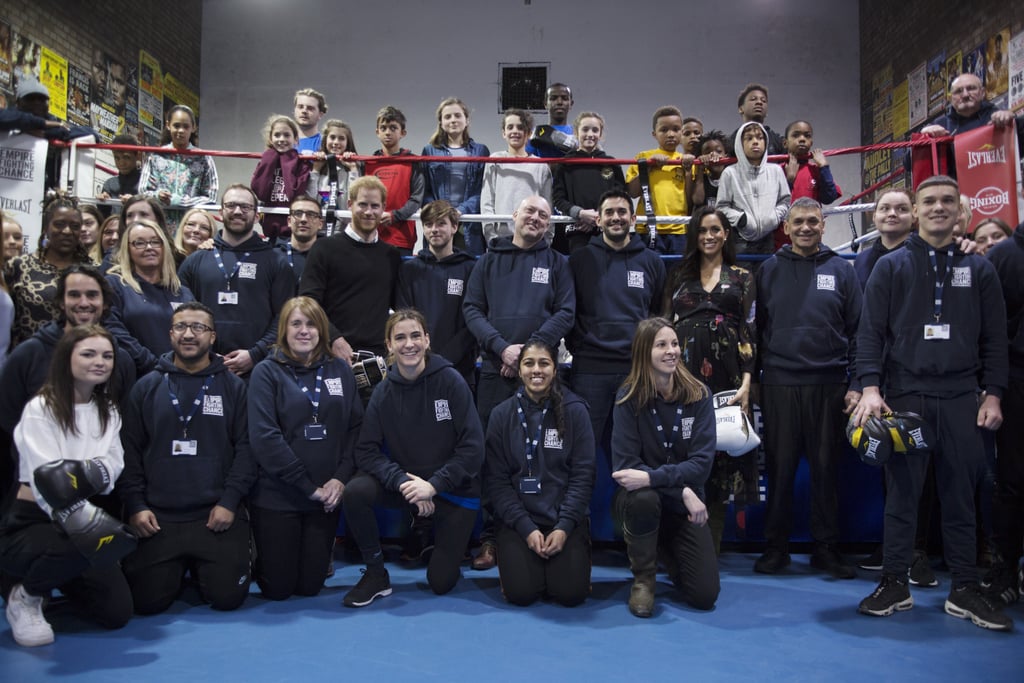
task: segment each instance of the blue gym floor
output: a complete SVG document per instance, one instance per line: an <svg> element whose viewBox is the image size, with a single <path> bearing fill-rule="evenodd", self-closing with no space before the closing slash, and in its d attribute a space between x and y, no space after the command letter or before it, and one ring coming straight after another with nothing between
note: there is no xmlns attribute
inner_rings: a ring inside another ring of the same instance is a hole
<svg viewBox="0 0 1024 683"><path fill-rule="evenodd" d="M164 615L136 618L119 632L100 632L58 605L47 613L58 635L54 645L26 650L15 644L5 623L0 628L0 681L19 682L48 680L161 682L230 681L508 681L713 681L730 680L787 681L1024 681L1024 602L1008 609L1019 629L1009 634L989 632L944 614L942 607L950 576L939 571L940 587L914 590L915 608L886 619L857 615L856 604L876 586L877 573L860 571L857 580L837 582L807 568L807 555L796 555L787 574L770 578L752 573L753 554L725 554L721 561L722 592L715 611L701 614L677 603L667 578L660 574L656 615L647 621L631 617L626 606L630 576L623 553L604 549L595 555L592 599L572 610L545 603L518 609L502 601L496 569L481 573L464 568L464 578L451 594L437 598L426 587L423 569L389 565L394 593L364 609L341 608L341 597L359 578L359 567L336 562L337 571L318 597L268 603L256 591L237 612L219 613L189 601L190 591Z"/></svg>

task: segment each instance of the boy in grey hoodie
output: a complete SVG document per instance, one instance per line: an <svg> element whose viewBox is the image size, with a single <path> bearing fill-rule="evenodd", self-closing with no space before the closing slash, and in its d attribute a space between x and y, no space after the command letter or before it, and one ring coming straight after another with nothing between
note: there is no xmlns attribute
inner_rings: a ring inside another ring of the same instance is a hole
<svg viewBox="0 0 1024 683"><path fill-rule="evenodd" d="M765 163L767 142L767 135L763 126L756 122L746 122L737 132L735 142L737 153L737 163L725 169L720 179L717 208L724 212L738 236L736 253L769 254L774 251L773 232L778 229L787 214L790 201L790 191L784 170L776 164Z"/></svg>

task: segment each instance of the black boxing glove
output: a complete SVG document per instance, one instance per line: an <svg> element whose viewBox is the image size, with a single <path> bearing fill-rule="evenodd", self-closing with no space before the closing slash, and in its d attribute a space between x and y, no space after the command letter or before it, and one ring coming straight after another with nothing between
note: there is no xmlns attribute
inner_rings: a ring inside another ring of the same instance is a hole
<svg viewBox="0 0 1024 683"><path fill-rule="evenodd" d="M77 501L86 499L107 489L111 482L110 475L106 467L97 459L80 461L60 459L40 466L33 473L36 488L41 497L55 510L69 507Z"/></svg>

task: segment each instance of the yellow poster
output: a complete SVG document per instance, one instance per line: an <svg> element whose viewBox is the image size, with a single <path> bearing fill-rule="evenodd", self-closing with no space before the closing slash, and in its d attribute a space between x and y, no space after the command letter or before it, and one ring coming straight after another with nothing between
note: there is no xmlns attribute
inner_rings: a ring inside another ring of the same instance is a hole
<svg viewBox="0 0 1024 683"><path fill-rule="evenodd" d="M902 139L906 134L909 129L909 91L907 79L903 81L893 88L892 110L892 134L894 139Z"/></svg>
<svg viewBox="0 0 1024 683"><path fill-rule="evenodd" d="M198 119L200 115L199 108L199 96L169 73L165 73L163 79L164 111L166 111L175 104L183 104L190 107L193 111Z"/></svg>
<svg viewBox="0 0 1024 683"><path fill-rule="evenodd" d="M49 113L62 120L66 120L67 112L68 63L66 59L43 46L40 57L40 82L49 90L50 98Z"/></svg>
<svg viewBox="0 0 1024 683"><path fill-rule="evenodd" d="M140 51L139 68L139 119L143 125L158 130L162 128L163 120L162 110L163 104L163 82L159 62L155 57L144 51Z"/></svg>

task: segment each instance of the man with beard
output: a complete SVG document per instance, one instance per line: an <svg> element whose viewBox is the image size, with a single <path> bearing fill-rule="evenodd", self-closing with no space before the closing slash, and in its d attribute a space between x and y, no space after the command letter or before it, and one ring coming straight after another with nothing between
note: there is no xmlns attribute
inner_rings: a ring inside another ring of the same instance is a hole
<svg viewBox="0 0 1024 683"><path fill-rule="evenodd" d="M294 118L300 129L300 137L296 147L300 153L312 153L319 151L321 144L321 134L318 127L320 119L327 113L328 107L323 94L311 88L305 88L296 92L293 100L294 110Z"/></svg>
<svg viewBox="0 0 1024 683"><path fill-rule="evenodd" d="M221 211L224 225L211 250L198 250L186 258L179 269L179 278L197 299L212 310L220 331L215 342L215 351L224 356L225 368L238 375L247 375L255 364L266 356L277 335L278 311L295 292L295 277L283 254L253 232L258 202L252 190L245 185L235 184L227 188L222 196Z"/></svg>
<svg viewBox="0 0 1024 683"><path fill-rule="evenodd" d="M222 358L211 352L216 336L212 311L199 302L188 302L175 309L169 331L172 350L160 359L158 367L134 386L124 412L122 438L125 449L125 468L116 484L132 528L141 540L136 551L124 559L123 564L137 614L154 614L166 610L181 592L186 571L191 572L204 599L217 610L234 610L244 601L250 586L249 517L242 503L257 475L248 440L246 388L244 381L228 371Z"/></svg>
<svg viewBox="0 0 1024 683"><path fill-rule="evenodd" d="M299 285L309 251L315 243L323 223L319 202L306 195L298 195L290 202L288 224L291 234L290 238L279 238L275 247L284 254L286 259L293 270L297 287Z"/></svg>

